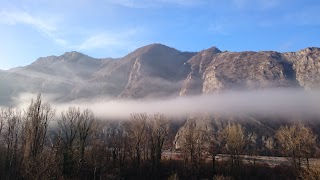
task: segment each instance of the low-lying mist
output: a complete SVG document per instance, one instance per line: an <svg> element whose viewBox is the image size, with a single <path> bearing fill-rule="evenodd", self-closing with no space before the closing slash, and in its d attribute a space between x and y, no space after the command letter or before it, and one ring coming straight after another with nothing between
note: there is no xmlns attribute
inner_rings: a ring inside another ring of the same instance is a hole
<svg viewBox="0 0 320 180"><path fill-rule="evenodd" d="M67 110L69 106L79 107L83 109L89 108L94 112L96 117L101 118L107 118L124 119L129 117L133 113L146 113L151 114L159 112L171 117L181 117L190 114L204 113L230 115L245 114L278 115L283 116L296 114L305 115L320 116L320 93L313 91L306 91L299 89L270 89L266 90L238 91L229 91L221 93L217 93L208 95L188 96L164 99L132 100L121 99L111 100L108 98L82 99L67 103L56 103L51 100L56 96L50 94L42 94L43 101L50 103L57 112L58 117L62 111ZM36 97L36 94L22 94L14 100L17 104L16 108L22 109L27 107L30 103L31 99Z"/></svg>

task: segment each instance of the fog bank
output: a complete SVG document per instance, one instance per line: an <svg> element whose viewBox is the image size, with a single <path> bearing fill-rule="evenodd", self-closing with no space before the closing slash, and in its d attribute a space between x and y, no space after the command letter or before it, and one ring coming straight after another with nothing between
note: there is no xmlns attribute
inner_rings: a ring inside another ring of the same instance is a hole
<svg viewBox="0 0 320 180"><path fill-rule="evenodd" d="M121 119L129 117L131 113L146 113L151 114L159 112L169 116L178 117L196 113L209 113L216 114L216 113L228 115L247 114L276 115L289 115L296 114L315 115L320 116L320 93L294 89L270 89L266 90L244 91L231 91L207 95L189 96L165 99L139 100L127 100L121 99L113 100L101 98L93 99L83 99L67 103L55 103L51 101L55 96L53 95L43 94L43 101L48 102L56 109L58 117L62 111L67 110L69 106L79 107L83 109L89 108L94 112L96 117L101 118L114 118ZM15 99L18 108L26 108L30 103L31 99L37 96L34 94L23 94Z"/></svg>

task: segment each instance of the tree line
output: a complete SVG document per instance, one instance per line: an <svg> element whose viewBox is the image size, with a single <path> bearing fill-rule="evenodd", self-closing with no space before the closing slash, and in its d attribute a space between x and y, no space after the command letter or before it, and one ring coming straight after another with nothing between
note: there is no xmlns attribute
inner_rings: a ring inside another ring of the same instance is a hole
<svg viewBox="0 0 320 180"><path fill-rule="evenodd" d="M0 179L89 179L116 179L123 178L128 179L136 177L147 179L179 179L179 176L183 178L200 178L206 169L209 158L211 162L210 176L217 179L226 176L237 177L246 165L243 160L243 155L248 154L246 147L248 143L245 128L236 123L229 123L214 136L210 135L207 131L197 127L195 123L191 123L183 136L180 149L176 150L181 158L175 159L172 155L174 148L172 128L172 123L165 115L158 113L151 115L144 113L133 113L127 121L101 121L96 119L93 112L88 109L82 110L76 107L70 107L58 116L50 104L43 103L40 93L36 99L31 101L30 106L23 111L6 108L0 110ZM281 126L275 134L281 153L288 158L292 172L295 177L305 176L312 177L316 173L310 166L309 159L314 155L317 144L317 137L310 128L301 123L297 123L290 126ZM218 153L228 154L228 158L224 165L215 161ZM170 159L163 159L163 150L170 154Z"/></svg>
<svg viewBox="0 0 320 180"><path fill-rule="evenodd" d="M80 108L72 107L62 112L60 117L54 121L55 113L54 109L48 104L43 104L40 93L36 100L31 102L30 106L23 112L9 108L7 109L1 109L0 116L1 155L0 174L1 179L75 179L79 178L90 179L106 179L118 176L123 176L125 172L130 169L139 169L144 161L150 162L152 174L156 174L160 164L163 145L169 133L169 121L163 114L155 114L152 116L143 113L137 114L132 114L129 121L110 124L96 120L92 111L88 109L80 111Z"/></svg>

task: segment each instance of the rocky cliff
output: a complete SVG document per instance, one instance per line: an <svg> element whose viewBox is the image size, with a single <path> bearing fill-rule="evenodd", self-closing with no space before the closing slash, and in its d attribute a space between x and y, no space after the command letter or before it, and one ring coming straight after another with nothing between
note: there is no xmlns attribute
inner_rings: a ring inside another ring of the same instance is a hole
<svg viewBox="0 0 320 180"><path fill-rule="evenodd" d="M220 52L216 50L209 49L201 52L188 61L191 66L191 71L188 75L181 90L180 95L191 94L196 94L217 92L225 90L257 89L279 87L297 87L299 79L296 79L296 66L301 66L291 61L287 60L281 53L275 52Z"/></svg>

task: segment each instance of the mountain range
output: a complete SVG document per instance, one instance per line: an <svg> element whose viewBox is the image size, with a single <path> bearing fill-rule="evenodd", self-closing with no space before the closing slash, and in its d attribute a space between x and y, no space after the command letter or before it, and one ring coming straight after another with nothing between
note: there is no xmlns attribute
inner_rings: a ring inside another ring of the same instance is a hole
<svg viewBox="0 0 320 180"><path fill-rule="evenodd" d="M64 102L82 98L88 98L99 97L140 99L205 94L227 90L259 89L277 87L299 87L307 89L319 88L320 82L320 48L306 48L296 52L281 53L272 51L221 52L218 48L214 47L198 52L183 52L161 44L152 44L140 48L121 58L115 59L109 58L97 59L78 52L67 52L60 56L51 56L38 58L35 62L27 66L14 68L6 71L0 71L0 105L14 105L11 98L27 92L34 93L53 93L57 95L55 100Z"/></svg>
<svg viewBox="0 0 320 180"><path fill-rule="evenodd" d="M0 71L0 106L14 106L14 98L23 93L44 93L55 94L55 102L68 102L79 99L103 98L114 99L158 99L172 97L208 94L226 91L278 88L286 87L304 89L318 89L320 85L320 48L307 48L294 52L287 52L263 51L255 52L251 51L239 52L220 51L217 47L213 47L199 52L182 52L176 49L160 44L151 44L138 49L121 58L115 59L111 58L97 59L78 52L67 52L60 56L41 57L31 64L23 67L19 67L4 71ZM190 115L183 127L178 130L175 140L176 147L179 147L179 141L189 126L196 126L215 134L230 120L237 120L246 127L250 141L270 149L274 144L273 134L280 123L269 117L261 117L248 115L230 116L222 116L218 114L203 114L198 116Z"/></svg>

